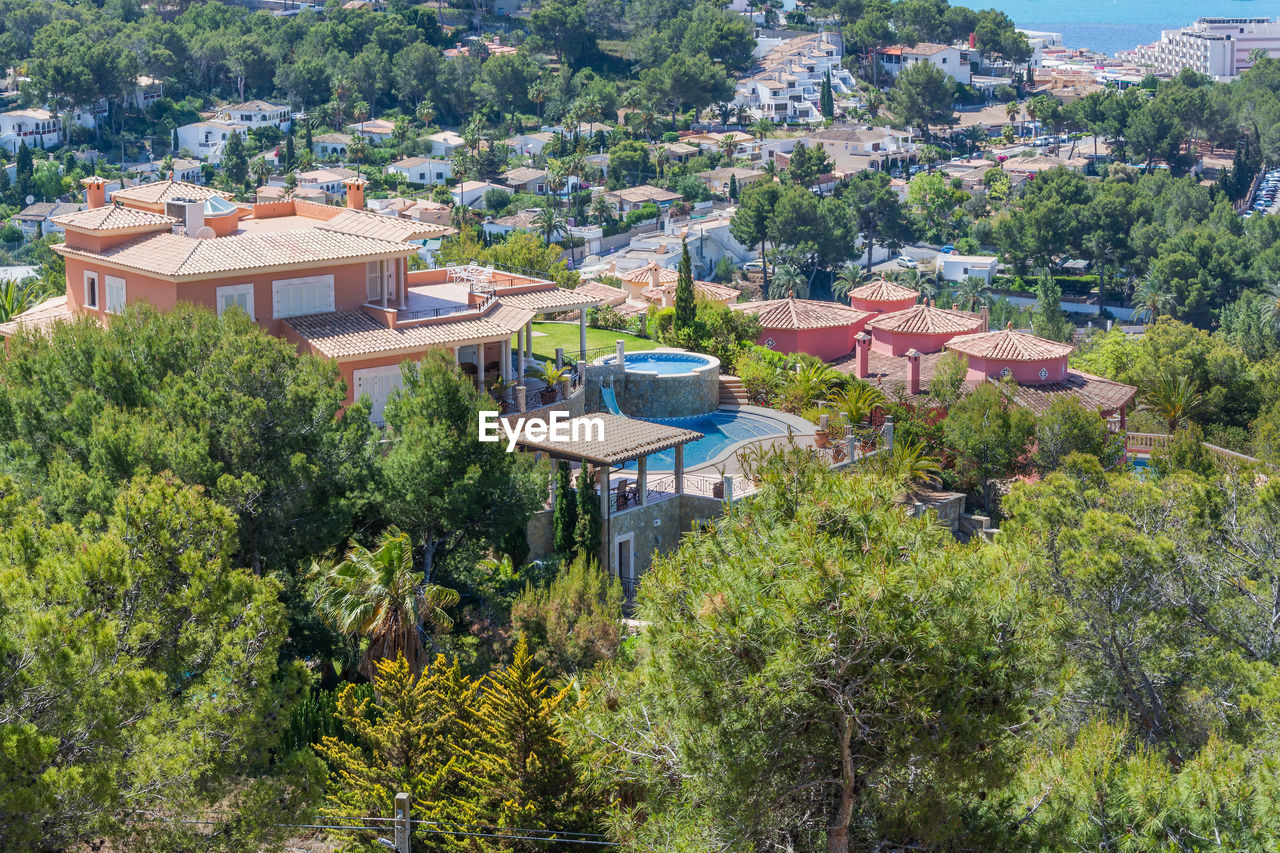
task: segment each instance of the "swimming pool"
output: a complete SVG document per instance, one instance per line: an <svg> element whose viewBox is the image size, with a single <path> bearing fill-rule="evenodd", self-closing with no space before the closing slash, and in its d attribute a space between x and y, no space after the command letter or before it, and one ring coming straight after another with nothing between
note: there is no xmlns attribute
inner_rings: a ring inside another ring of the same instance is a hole
<svg viewBox="0 0 1280 853"><path fill-rule="evenodd" d="M684 467L688 470L716 460L727 453L730 447L744 440L786 435L787 425L781 421L758 415L734 411L718 410L703 415L666 419L648 419L654 422L677 426L703 433L705 437L684 446ZM648 457L648 470L674 470L675 454L673 449L653 454ZM627 469L635 469L635 461L627 464Z"/></svg>
<svg viewBox="0 0 1280 853"><path fill-rule="evenodd" d="M713 357L691 353L662 352L625 353L624 370L629 373L645 373L666 376L691 373L718 365L718 360ZM616 363L616 356L606 358L605 363Z"/></svg>

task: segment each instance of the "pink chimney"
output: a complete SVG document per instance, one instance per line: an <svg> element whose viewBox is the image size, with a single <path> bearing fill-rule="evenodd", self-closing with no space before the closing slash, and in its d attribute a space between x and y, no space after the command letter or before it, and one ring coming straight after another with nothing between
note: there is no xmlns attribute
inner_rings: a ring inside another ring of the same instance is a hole
<svg viewBox="0 0 1280 853"><path fill-rule="evenodd" d="M105 206L105 189L106 181L100 176L93 175L82 179L81 183L85 188L87 209L93 209L100 208Z"/></svg>
<svg viewBox="0 0 1280 853"><path fill-rule="evenodd" d="M871 338L866 332L861 332L855 337L856 359L856 374L859 379L866 379L869 375L869 371L868 360Z"/></svg>
<svg viewBox="0 0 1280 853"><path fill-rule="evenodd" d="M343 185L346 190L347 207L356 210L362 210L364 207L364 189L367 182L364 178L354 177L344 181Z"/></svg>
<svg viewBox="0 0 1280 853"><path fill-rule="evenodd" d="M909 394L916 395L920 394L921 390L920 363L921 353L917 350L913 348L907 352L905 356L909 364Z"/></svg>

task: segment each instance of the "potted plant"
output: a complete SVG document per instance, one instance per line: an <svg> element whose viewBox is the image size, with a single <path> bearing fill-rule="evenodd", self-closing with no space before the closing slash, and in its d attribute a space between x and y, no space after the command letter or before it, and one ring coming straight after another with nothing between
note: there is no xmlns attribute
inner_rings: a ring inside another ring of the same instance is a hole
<svg viewBox="0 0 1280 853"><path fill-rule="evenodd" d="M541 392L541 403L545 405L555 402L557 395L556 385L569 377L569 369L565 367L556 368L554 362L546 361L527 371L526 375L531 376L543 382L546 386Z"/></svg>
<svg viewBox="0 0 1280 853"><path fill-rule="evenodd" d="M719 499L724 499L724 470L723 466L717 466L715 469L718 477L712 485L712 497Z"/></svg>
<svg viewBox="0 0 1280 853"><path fill-rule="evenodd" d="M489 389L492 396L499 404L501 413L505 414L509 412L512 406L512 402L507 397L507 393L518 384L515 380L504 380L500 375L489 384Z"/></svg>

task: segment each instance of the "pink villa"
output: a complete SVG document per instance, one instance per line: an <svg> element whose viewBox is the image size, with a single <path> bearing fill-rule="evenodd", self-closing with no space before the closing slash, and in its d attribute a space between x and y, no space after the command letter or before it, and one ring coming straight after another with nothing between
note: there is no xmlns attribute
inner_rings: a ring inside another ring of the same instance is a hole
<svg viewBox="0 0 1280 853"><path fill-rule="evenodd" d="M164 311L182 302L205 306L219 313L238 308L269 332L295 343L300 350L337 361L348 388L348 403L367 393L377 422L390 392L401 384L400 365L436 348L451 351L459 368L480 383L491 378L519 379L532 356L532 320L535 316L584 309L594 301L544 280L476 266L409 271L408 259L419 252L417 241L453 233L448 227L364 211L364 179L346 180L346 208L290 198L244 205L211 188L169 180L118 190L107 203L103 178L85 178L87 209L57 218L67 240L54 248L66 261L67 291L0 325L0 335L9 336L21 328L36 329L81 315L105 322L132 302L145 301ZM581 350L585 351L585 315L580 320Z"/></svg>
<svg viewBox="0 0 1280 853"><path fill-rule="evenodd" d="M756 343L772 350L787 353L807 353L827 361L832 361L849 353L853 348L856 338L866 323L874 314L838 303L800 299L789 296L784 299L741 303L731 306L734 310L754 314L761 324L761 332Z"/></svg>

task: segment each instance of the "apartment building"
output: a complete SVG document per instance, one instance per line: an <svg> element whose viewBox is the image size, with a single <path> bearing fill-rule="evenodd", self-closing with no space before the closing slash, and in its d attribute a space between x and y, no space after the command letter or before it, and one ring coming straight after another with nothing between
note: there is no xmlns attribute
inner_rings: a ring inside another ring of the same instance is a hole
<svg viewBox="0 0 1280 853"><path fill-rule="evenodd" d="M1163 30L1159 41L1149 45L1140 46L1120 57L1163 73L1174 75L1186 67L1220 81L1230 80L1252 68L1254 52L1259 51L1270 58L1280 58L1280 21L1262 17L1237 18L1219 17L1205 17L1186 27L1174 30Z"/></svg>
<svg viewBox="0 0 1280 853"><path fill-rule="evenodd" d="M224 106L219 109L219 117L222 121L241 125L249 129L255 129L265 127L273 127L282 132L287 132L292 125L292 116L288 105L276 104L262 100L252 100L243 103Z"/></svg>
<svg viewBox="0 0 1280 853"><path fill-rule="evenodd" d="M894 78L908 67L922 62L926 62L935 66L957 82L968 85L972 82L970 49L956 46L922 42L911 46L899 45L883 48L878 51L878 58L884 71Z"/></svg>
<svg viewBox="0 0 1280 853"><path fill-rule="evenodd" d="M175 129L176 150L190 154L194 158L217 165L221 160L223 151L232 134L237 134L243 139L247 138L249 127L240 123L223 120L208 120L182 126Z"/></svg>
<svg viewBox="0 0 1280 853"><path fill-rule="evenodd" d="M809 134L800 140L807 148L823 150L831 159L834 170L847 174L868 170L885 171L904 166L916 160L920 147L913 141L911 132L884 127L862 126L836 126ZM774 157L780 168L786 166L786 156L780 153Z"/></svg>
<svg viewBox="0 0 1280 853"><path fill-rule="evenodd" d="M48 110L40 109L21 109L0 113L0 146L13 155L24 142L30 148L55 148L61 143L61 121Z"/></svg>
<svg viewBox="0 0 1280 853"><path fill-rule="evenodd" d="M745 107L754 118L761 118L780 123L813 122L822 121L819 97L823 81L830 73L833 95L837 97L849 95L856 90L852 75L842 66L843 44L840 34L833 32L820 32L781 42L764 54L750 76L737 81L733 103L734 108Z"/></svg>

